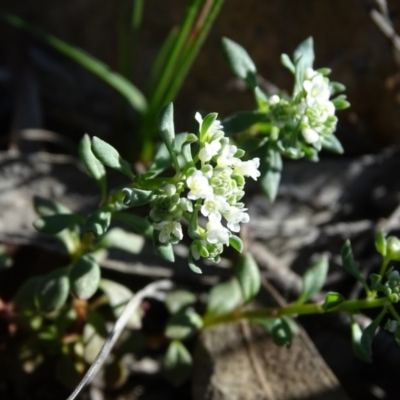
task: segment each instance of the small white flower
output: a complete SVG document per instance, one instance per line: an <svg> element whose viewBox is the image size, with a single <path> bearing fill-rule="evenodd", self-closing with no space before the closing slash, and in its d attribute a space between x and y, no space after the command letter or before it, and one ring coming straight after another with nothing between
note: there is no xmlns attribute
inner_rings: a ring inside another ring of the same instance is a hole
<svg viewBox="0 0 400 400"><path fill-rule="evenodd" d="M225 144L222 148L222 149L217 159L217 166L221 168L226 168L228 167L237 165L241 160L233 156L237 153L237 148L235 145Z"/></svg>
<svg viewBox="0 0 400 400"><path fill-rule="evenodd" d="M315 130L307 127L302 129L302 134L305 140L308 144L312 144L318 141L320 136L319 135Z"/></svg>
<svg viewBox="0 0 400 400"><path fill-rule="evenodd" d="M240 162L234 170L234 174L242 175L247 177L251 177L252 179L257 180L257 178L262 174L258 170L260 163L260 159L258 158L253 158L252 160L244 161L239 160L241 161Z"/></svg>
<svg viewBox="0 0 400 400"><path fill-rule="evenodd" d="M303 87L307 94L306 99L307 104L310 106L314 105L316 103L324 103L329 101L330 93L330 88L328 83L326 79L322 74L316 73L312 78L303 82Z"/></svg>
<svg viewBox="0 0 400 400"><path fill-rule="evenodd" d="M312 68L311 67L307 67L304 73L304 78L307 80L311 80L314 76L318 74L319 73Z"/></svg>
<svg viewBox="0 0 400 400"><path fill-rule="evenodd" d="M206 226L207 231L206 236L208 242L212 244L218 244L216 243L225 244L229 243L230 231L222 225L219 218L212 214L209 216L209 220Z"/></svg>
<svg viewBox="0 0 400 400"><path fill-rule="evenodd" d="M190 190L187 197L191 200L196 200L200 198L205 198L212 193L212 188L209 183L207 178L201 171L197 170L191 175L187 178L186 183Z"/></svg>
<svg viewBox="0 0 400 400"><path fill-rule="evenodd" d="M235 232L239 232L240 230L240 223L248 223L250 219L249 215L245 212L248 209L242 208L242 209L234 206L230 206L228 211L227 212L223 214L224 218L228 221L227 226L231 231Z"/></svg>
<svg viewBox="0 0 400 400"><path fill-rule="evenodd" d="M270 105L275 105L279 103L280 102L280 98L279 96L275 94L270 97L268 101Z"/></svg>
<svg viewBox="0 0 400 400"><path fill-rule="evenodd" d="M182 227L180 223L175 221L163 221L158 223L153 223L153 226L155 229L160 231L159 236L159 241L162 243L176 243L183 239Z"/></svg>
<svg viewBox="0 0 400 400"><path fill-rule="evenodd" d="M199 159L204 163L210 160L211 160L212 157L216 155L221 148L221 144L218 140L214 140L209 143L208 142L204 143L204 147L201 148L199 152Z"/></svg>
<svg viewBox="0 0 400 400"><path fill-rule="evenodd" d="M201 208L201 212L203 216L207 217L212 214L213 214L219 218L221 218L221 213L223 213L227 211L229 207L229 206L225 199L221 196L215 195L217 196L211 195L205 199L203 204Z"/></svg>

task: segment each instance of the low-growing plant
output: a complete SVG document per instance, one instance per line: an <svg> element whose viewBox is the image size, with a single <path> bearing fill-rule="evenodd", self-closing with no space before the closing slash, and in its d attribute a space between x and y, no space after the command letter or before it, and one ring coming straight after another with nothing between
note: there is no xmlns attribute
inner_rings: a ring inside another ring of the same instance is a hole
<svg viewBox="0 0 400 400"><path fill-rule="evenodd" d="M199 126L197 133L175 133L172 103L162 109L159 119L159 130L162 143L146 172L137 174L115 148L97 137L84 136L79 147L80 157L89 174L98 184L101 198L98 209L86 216L76 214L56 202L37 198L34 206L40 217L33 223L38 232L55 235L63 242L70 257L69 264L46 275L29 280L22 285L13 301L15 321L29 330L31 337L23 349L32 356L25 359L39 363L37 345L61 355L58 370L72 369L78 378L94 360L98 350L107 336L106 321L98 309L99 304L108 303L117 318L121 315L123 304L135 295L125 286L101 278L99 259L109 247L118 247L135 253L140 252L144 238L151 240L157 254L170 262L174 261L174 245L183 241L188 247L188 267L195 273L201 273L203 262L219 263L225 247L232 247L241 254L237 259L230 279L215 286L210 291L205 312L201 314L195 306L196 296L188 290L177 289L168 293L164 301L171 315L164 331L169 343L165 356L164 368L170 380L178 384L187 378L192 359L184 342L201 330L219 324L245 319L265 328L277 344L290 346L293 334L292 318L301 315L346 312L351 318L353 349L363 361L371 361L371 344L378 326L382 324L400 342L400 317L394 306L400 299L400 275L390 264L400 260L400 242L397 238L378 233L375 240L376 248L382 259L381 269L366 280L353 256L350 242L346 240L341 253L343 268L363 286L365 295L358 299L346 299L340 293L328 292L322 304L309 301L324 285L329 269L327 256L320 257L304 272L302 290L297 300L282 306L262 308L247 307L260 290L261 280L259 269L251 253L244 251L240 235L241 225L250 221L245 202L245 186L248 179L259 182L270 200L274 200L277 194L282 166L282 156L294 159L305 158L316 162L322 148L341 154L342 148L334 134L337 122L336 111L350 105L342 93L344 86L329 80L330 69L314 69L313 41L310 37L299 45L292 56L282 55L282 63L294 76L293 93L267 93L259 87L256 67L248 54L241 46L229 39L222 40L224 53L233 72L248 85L255 95L256 110L237 112L220 122L216 113L195 116ZM377 308L380 313L365 330L353 318L363 310ZM109 189L107 185L107 167L124 174L127 180L123 187ZM129 308L128 318L112 332L113 342L126 322L132 327L138 326L141 314L136 312L133 319ZM134 208L146 206L149 214L145 218L131 212ZM128 232L119 227L111 227L114 220L130 228Z"/></svg>

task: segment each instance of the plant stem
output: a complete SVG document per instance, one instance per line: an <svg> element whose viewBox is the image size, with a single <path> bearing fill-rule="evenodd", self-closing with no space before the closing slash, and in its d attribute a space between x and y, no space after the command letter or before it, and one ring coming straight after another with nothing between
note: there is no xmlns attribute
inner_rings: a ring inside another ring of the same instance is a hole
<svg viewBox="0 0 400 400"><path fill-rule="evenodd" d="M323 304L302 304L290 303L283 307L270 307L251 310L235 310L226 314L205 316L203 326L205 328L222 323L231 322L245 319L248 320L263 318L278 318L284 316L308 315L344 311L353 314L359 312L360 309L367 309L379 307L390 306L391 302L388 298L383 297L376 299L370 299L368 298L356 300L347 300L328 310L324 309Z"/></svg>

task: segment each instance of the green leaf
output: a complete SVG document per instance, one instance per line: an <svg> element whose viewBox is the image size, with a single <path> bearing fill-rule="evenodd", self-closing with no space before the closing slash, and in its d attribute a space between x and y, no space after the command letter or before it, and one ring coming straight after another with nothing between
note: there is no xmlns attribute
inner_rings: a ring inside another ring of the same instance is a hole
<svg viewBox="0 0 400 400"><path fill-rule="evenodd" d="M70 210L59 202L35 196L33 201L35 210L40 216L44 217L53 216L57 214L71 214ZM64 245L68 253L71 255L76 251L76 247L78 242L78 230L75 225L68 228L71 228L63 230L56 234L56 236Z"/></svg>
<svg viewBox="0 0 400 400"><path fill-rule="evenodd" d="M350 107L350 103L346 100L345 96L340 96L332 100L332 102L334 105L336 110L342 110L347 108Z"/></svg>
<svg viewBox="0 0 400 400"><path fill-rule="evenodd" d="M330 310L334 308L344 301L345 299L340 293L334 292L328 292L326 295L325 300L322 306L324 310Z"/></svg>
<svg viewBox="0 0 400 400"><path fill-rule="evenodd" d="M276 344L281 345L291 345L292 336L299 333L299 328L295 321L291 318L287 317L275 318L266 318L252 318L251 322L256 324L259 326L272 336L274 331L274 335L272 338ZM289 331L289 333L286 332Z"/></svg>
<svg viewBox="0 0 400 400"><path fill-rule="evenodd" d="M276 150L268 146L266 154L264 159L261 159L261 164L260 168L261 174L261 180L260 182L263 189L269 200L272 202L276 199L278 192L281 177L282 165L282 161L281 154Z"/></svg>
<svg viewBox="0 0 400 400"><path fill-rule="evenodd" d="M69 209L62 204L56 201L40 197L41 196L34 196L33 201L34 208L38 215L43 217L47 216L51 216L57 214L69 214L71 213L70 209Z"/></svg>
<svg viewBox="0 0 400 400"><path fill-rule="evenodd" d="M326 256L323 256L315 262L309 266L303 275L302 280L302 290L300 295L297 301L299 304L303 303L307 301L315 294L321 290L325 282L327 276L329 265L328 260Z"/></svg>
<svg viewBox="0 0 400 400"><path fill-rule="evenodd" d="M342 83L330 81L329 83L331 95L333 95L337 93L342 92L346 89L345 85L341 84Z"/></svg>
<svg viewBox="0 0 400 400"><path fill-rule="evenodd" d="M352 250L350 241L346 239L346 241L342 247L341 252L341 256L344 269L355 278L360 282L363 284L364 288L368 289L368 286L360 271L354 258Z"/></svg>
<svg viewBox="0 0 400 400"><path fill-rule="evenodd" d="M101 236L105 234L109 227L111 220L112 214L110 210L106 208L98 210L89 216L86 222L85 227L85 232L92 232L96 238Z"/></svg>
<svg viewBox="0 0 400 400"><path fill-rule="evenodd" d="M170 103L163 108L160 113L159 126L160 134L164 142L167 146L170 145L172 149L173 142L175 138L175 134L173 114L173 105L174 104Z"/></svg>
<svg viewBox="0 0 400 400"><path fill-rule="evenodd" d="M172 166L172 162L171 158L170 153L165 144L166 143L162 143L158 149L152 163L149 168L147 172L143 176L143 178L148 179L155 177L168 168ZM176 155L181 168L186 165L186 160L183 153L185 147L184 145L190 136L186 133L180 133L175 136L173 152Z"/></svg>
<svg viewBox="0 0 400 400"><path fill-rule="evenodd" d="M206 116L203 120L200 129L200 140L202 141L204 137L208 130L214 122L217 119L218 115L217 113L211 113L207 115Z"/></svg>
<svg viewBox="0 0 400 400"><path fill-rule="evenodd" d="M104 293L108 299L109 304L113 312L115 318L119 317L123 311L125 307L127 302L134 296L133 292L125 286L119 283L109 280L105 279L101 279L99 287ZM141 310L137 309L134 313L126 326L129 328L135 329L140 328L141 324Z"/></svg>
<svg viewBox="0 0 400 400"><path fill-rule="evenodd" d="M145 190L134 188L125 188L121 190L123 192L125 196L122 202L125 206L134 207L143 205L147 204L152 200L153 192L154 191Z"/></svg>
<svg viewBox="0 0 400 400"><path fill-rule="evenodd" d="M308 68L312 68L315 56L314 57L313 41L312 37L310 37L302 42L296 49L293 56L295 67L295 80L294 97L303 90L303 85L305 70Z"/></svg>
<svg viewBox="0 0 400 400"><path fill-rule="evenodd" d="M86 322L84 326L83 331L82 337L84 348L84 352L83 356L86 363L88 364L92 364L100 351L105 341L106 336L107 338L106 322L101 314L93 310L89 309Z"/></svg>
<svg viewBox="0 0 400 400"><path fill-rule="evenodd" d="M92 143L91 148L93 152L97 159L101 161L102 164L108 167L116 170L122 173L132 180L136 178L135 177L130 168L129 163L120 156L118 151L114 147L97 137L92 137Z"/></svg>
<svg viewBox="0 0 400 400"><path fill-rule="evenodd" d="M195 294L187 290L182 289L178 289L167 293L165 304L171 314L174 314L186 307L192 305L196 302L196 298Z"/></svg>
<svg viewBox="0 0 400 400"><path fill-rule="evenodd" d="M34 221L33 225L35 229L42 233L55 235L65 229L83 222L84 218L81 216L74 214L58 214L56 215L52 215L41 217Z"/></svg>
<svg viewBox="0 0 400 400"><path fill-rule="evenodd" d="M192 336L200 330L203 324L201 316L191 309L183 309L176 313L177 314L172 315L167 324L165 332L166 337L171 338L169 339L183 340L187 339Z"/></svg>
<svg viewBox="0 0 400 400"><path fill-rule="evenodd" d="M295 66L288 55L286 54L282 54L281 57L281 61L282 65L286 67L288 70L294 74L295 74Z"/></svg>
<svg viewBox="0 0 400 400"><path fill-rule="evenodd" d="M231 235L229 239L229 245L234 248L234 249L240 253L243 251L243 243L239 236L233 235Z"/></svg>
<svg viewBox="0 0 400 400"><path fill-rule="evenodd" d="M173 116L173 105L174 104L170 103L163 108L160 113L159 125L159 129L161 137L168 151L176 170L179 170L179 166L174 148L175 132Z"/></svg>
<svg viewBox="0 0 400 400"><path fill-rule="evenodd" d="M369 326L362 330L358 323L352 318L351 326L352 330L352 344L353 350L357 357L364 361L369 363L372 362L372 342L378 327L383 318L386 313L386 309L382 309L379 315L373 320Z"/></svg>
<svg viewBox="0 0 400 400"><path fill-rule="evenodd" d="M133 254L138 254L142 251L144 244L144 238L141 236L124 230L116 227L117 228L113 228L106 233L101 240L98 245L98 247L107 248L115 248L120 249Z"/></svg>
<svg viewBox="0 0 400 400"><path fill-rule="evenodd" d="M37 310L36 299L36 293L38 285L41 281L41 277L34 277L24 282L15 295L13 300L14 306L16 310L25 312Z"/></svg>
<svg viewBox="0 0 400 400"><path fill-rule="evenodd" d="M250 253L246 253L240 257L235 267L235 275L239 283L244 301L247 303L251 301L258 293L260 289L261 285L261 277L258 265Z"/></svg>
<svg viewBox="0 0 400 400"><path fill-rule="evenodd" d="M327 137L323 137L321 141L322 147L327 150L333 153L338 154L343 154L344 150L340 142L334 134L332 134Z"/></svg>
<svg viewBox="0 0 400 400"><path fill-rule="evenodd" d="M246 50L241 46L235 42L227 38L223 38L222 41L223 52L228 64L235 75L246 82L251 89L254 89L257 85L257 71L255 66L252 60Z"/></svg>
<svg viewBox="0 0 400 400"><path fill-rule="evenodd" d="M268 113L257 111L239 111L232 114L223 120L222 123L224 130L227 135L231 135L239 133L245 131L249 129L254 125L258 123L264 123L271 122L271 120L267 114Z"/></svg>
<svg viewBox="0 0 400 400"><path fill-rule="evenodd" d="M227 313L233 310L239 306L243 301L242 292L241 287L237 279L231 279L231 280L221 283L213 287L210 292L208 302L207 311L206 316L217 315Z"/></svg>
<svg viewBox="0 0 400 400"><path fill-rule="evenodd" d="M378 253L382 255L382 256L386 256L387 252L387 243L385 235L382 231L378 231L375 235L375 247Z"/></svg>
<svg viewBox="0 0 400 400"><path fill-rule="evenodd" d="M166 261L173 262L175 261L175 258L172 244L170 243L161 243L159 240L159 231L155 230L153 232L153 244L154 248L159 256L166 260Z"/></svg>
<svg viewBox="0 0 400 400"><path fill-rule="evenodd" d="M180 341L174 340L169 345L164 358L163 363L163 370L164 374L168 381L177 386L181 385L184 382L190 377L193 362L190 354L184 345Z"/></svg>
<svg viewBox="0 0 400 400"><path fill-rule="evenodd" d="M65 303L68 297L70 287L69 282L69 270L66 268L61 268L52 272L41 278L36 287L36 301L38 309L42 312L47 313L60 309Z"/></svg>
<svg viewBox="0 0 400 400"><path fill-rule="evenodd" d="M90 175L97 183L100 189L102 198L106 196L107 189L106 180L106 171L103 164L96 158L92 151L91 146L91 141L89 135L85 134L79 144L79 155L86 169Z"/></svg>
<svg viewBox="0 0 400 400"><path fill-rule="evenodd" d="M101 274L100 267L90 256L84 256L79 258L72 268L69 275L71 290L75 296L81 299L88 299L94 295L97 290L99 286Z"/></svg>
<svg viewBox="0 0 400 400"><path fill-rule="evenodd" d="M188 257L188 265L191 270L195 273L200 274L202 274L202 270L196 265L192 255L190 251Z"/></svg>
<svg viewBox="0 0 400 400"><path fill-rule="evenodd" d="M145 237L150 239L153 235L153 227L149 221L141 217L123 212L117 212L113 213L113 217L127 224L132 229L136 232Z"/></svg>
<svg viewBox="0 0 400 400"><path fill-rule="evenodd" d="M79 48L72 46L65 42L43 31L15 16L7 13L1 12L0 17L9 24L17 28L28 32L49 45L84 68L104 81L104 82L117 91L129 102L134 109L143 114L147 109L147 102L143 94L128 80L121 75L111 70L108 66Z"/></svg>

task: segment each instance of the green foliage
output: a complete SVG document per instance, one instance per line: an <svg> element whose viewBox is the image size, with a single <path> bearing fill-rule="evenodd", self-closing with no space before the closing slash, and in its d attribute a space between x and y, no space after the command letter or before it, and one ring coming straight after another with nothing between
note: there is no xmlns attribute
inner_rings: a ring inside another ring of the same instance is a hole
<svg viewBox="0 0 400 400"><path fill-rule="evenodd" d="M116 170L122 173L132 180L136 179L134 174L133 174L127 161L122 158L119 153L114 147L102 140L97 137L92 137L92 144L91 148L95 156L103 165Z"/></svg>
<svg viewBox="0 0 400 400"><path fill-rule="evenodd" d="M92 297L97 290L100 282L101 273L100 268L96 262L89 256L83 256L74 264L71 270L69 275L71 290L74 295L81 299L88 299Z"/></svg>
<svg viewBox="0 0 400 400"><path fill-rule="evenodd" d="M298 299L296 303L303 303L307 301L315 294L319 292L322 288L325 282L327 276L329 265L328 260L326 256L322 256L318 260L308 267L303 275L302 280L302 290Z"/></svg>
<svg viewBox="0 0 400 400"><path fill-rule="evenodd" d="M361 283L363 284L364 288L368 291L369 289L367 284L359 269L357 264L354 258L352 250L350 241L348 239L342 247L341 252L342 261L344 269Z"/></svg>
<svg viewBox="0 0 400 400"><path fill-rule="evenodd" d="M55 215L52 215L41 217L34 221L33 225L35 229L42 233L54 235L66 229L83 222L84 218L76 214L59 214Z"/></svg>
<svg viewBox="0 0 400 400"><path fill-rule="evenodd" d="M265 158L261 160L261 168L260 168L262 172L261 185L266 195L271 202L275 200L277 195L281 177L282 165L282 159L280 153L275 149L271 147L267 147L265 154Z"/></svg>
<svg viewBox="0 0 400 400"><path fill-rule="evenodd" d="M123 204L126 206L130 207L134 207L144 205L149 203L152 199L153 191L139 189L135 188L131 188L127 187L122 190L122 191L125 196L123 200Z"/></svg>
<svg viewBox="0 0 400 400"><path fill-rule="evenodd" d="M96 182L99 186L102 198L105 198L107 192L106 175L106 171L103 165L95 156L92 151L91 146L91 141L89 135L85 134L80 142L79 147L79 155L86 169L90 175Z"/></svg>
<svg viewBox="0 0 400 400"><path fill-rule="evenodd" d="M340 293L334 292L328 292L326 295L325 300L323 304L323 309L327 311L334 309L337 306L345 300L345 299Z"/></svg>
<svg viewBox="0 0 400 400"><path fill-rule="evenodd" d="M352 345L354 353L362 360L369 363L372 362L372 350L371 348L373 339L375 335L376 331L386 312L386 309L383 309L379 315L363 330L357 322L352 317Z"/></svg>
<svg viewBox="0 0 400 400"><path fill-rule="evenodd" d="M243 80L253 89L257 86L257 72L256 67L254 63L245 49L237 43L227 38L223 38L222 43L223 52L228 64L236 76Z"/></svg>
<svg viewBox="0 0 400 400"><path fill-rule="evenodd" d="M206 316L214 315L218 315L230 312L239 306L243 302L242 291L241 287L237 279L231 279L231 280L221 283L213 287L210 292L208 302Z"/></svg>
<svg viewBox="0 0 400 400"><path fill-rule="evenodd" d="M188 306L193 305L196 301L196 296L191 292L187 290L179 289L168 293L166 298L165 303L170 313L174 314L187 307Z"/></svg>
<svg viewBox="0 0 400 400"><path fill-rule="evenodd" d="M163 360L163 371L166 378L174 385L178 386L188 379L190 375L193 362L191 355L183 344L183 343L177 340L172 340L169 345Z"/></svg>
<svg viewBox="0 0 400 400"><path fill-rule="evenodd" d="M382 255L382 256L386 256L387 252L387 242L384 234L382 231L378 231L375 235L375 247L378 253Z"/></svg>
<svg viewBox="0 0 400 400"><path fill-rule="evenodd" d="M35 300L38 310L43 313L47 313L58 310L64 305L67 300L70 288L69 273L69 269L65 268L61 268L50 273L41 278L37 283L35 289Z"/></svg>
<svg viewBox="0 0 400 400"><path fill-rule="evenodd" d="M261 278L259 268L256 262L253 257L250 253L245 253L247 254L242 255L238 261L235 268L235 275L239 283L244 301L246 303L250 302L258 293L260 289L261 285Z"/></svg>
<svg viewBox="0 0 400 400"><path fill-rule="evenodd" d="M191 337L201 329L202 325L202 317L193 310L189 308L183 308L171 316L167 324L165 332L166 337L172 339L181 340L185 340Z"/></svg>

